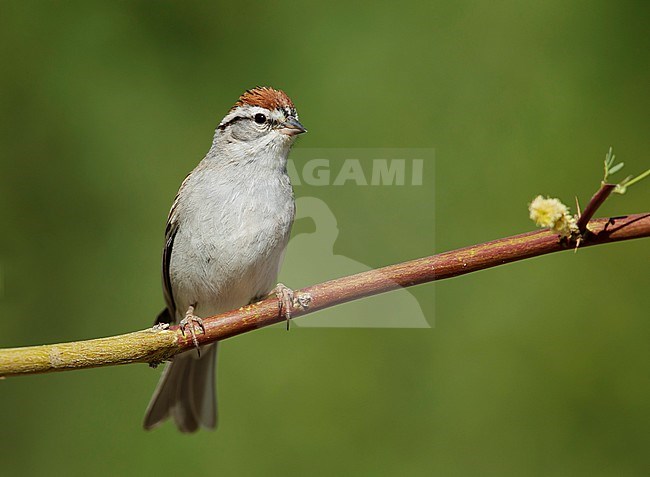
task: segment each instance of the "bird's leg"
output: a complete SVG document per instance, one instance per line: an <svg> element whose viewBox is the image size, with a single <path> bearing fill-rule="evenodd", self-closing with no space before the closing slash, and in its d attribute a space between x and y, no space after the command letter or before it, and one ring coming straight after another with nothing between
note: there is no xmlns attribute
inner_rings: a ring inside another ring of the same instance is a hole
<svg viewBox="0 0 650 477"><path fill-rule="evenodd" d="M281 283L278 283L272 292L267 296L275 295L278 300L279 313L282 314L283 312L286 319L287 330L289 330L291 314L293 307L298 307L305 309L308 307L312 297L308 294L300 294L298 297L293 290Z"/></svg>
<svg viewBox="0 0 650 477"><path fill-rule="evenodd" d="M195 330L195 322L205 335L205 328L202 319L194 314L194 311L196 304L189 306L185 314L185 317L180 321L179 326L184 337L185 335L185 328L189 326L190 328L190 334L192 338L193 343L197 350L199 357L200 355L200 350L198 342L196 337Z"/></svg>

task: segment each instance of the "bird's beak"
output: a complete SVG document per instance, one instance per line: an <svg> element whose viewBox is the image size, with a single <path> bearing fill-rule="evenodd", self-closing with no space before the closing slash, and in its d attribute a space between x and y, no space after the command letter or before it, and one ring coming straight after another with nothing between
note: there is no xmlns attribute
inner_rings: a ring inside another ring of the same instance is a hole
<svg viewBox="0 0 650 477"><path fill-rule="evenodd" d="M284 123L280 124L279 131L281 133L290 136L294 136L303 133L308 132L297 119L289 117Z"/></svg>

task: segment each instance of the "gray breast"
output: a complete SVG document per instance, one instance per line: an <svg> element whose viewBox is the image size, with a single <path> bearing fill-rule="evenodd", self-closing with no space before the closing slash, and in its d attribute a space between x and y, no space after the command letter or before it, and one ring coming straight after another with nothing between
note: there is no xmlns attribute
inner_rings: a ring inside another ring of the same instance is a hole
<svg viewBox="0 0 650 477"><path fill-rule="evenodd" d="M233 178L230 182L216 172L203 171L195 180L188 183L188 188L178 205L179 227L174 243L170 266L170 275L173 292L179 314L183 314L189 305L197 303L196 315L203 316L218 313L247 304L252 298L268 292L275 286L279 267L289 236L294 214L294 199L287 175L262 178L252 187Z"/></svg>

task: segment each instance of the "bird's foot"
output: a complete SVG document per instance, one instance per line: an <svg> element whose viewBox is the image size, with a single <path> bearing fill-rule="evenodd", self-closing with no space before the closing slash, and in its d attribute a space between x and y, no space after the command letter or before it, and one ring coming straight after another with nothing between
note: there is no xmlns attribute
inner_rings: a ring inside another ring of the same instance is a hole
<svg viewBox="0 0 650 477"><path fill-rule="evenodd" d="M153 324L155 325L151 328L154 331L158 331L167 330L170 326L170 324L168 323L160 322L160 323Z"/></svg>
<svg viewBox="0 0 650 477"><path fill-rule="evenodd" d="M306 293L296 294L293 290L281 283L278 283L272 293L277 297L278 301L279 312L280 314L284 313L286 321L287 330L289 330L290 322L292 315L292 311L294 307L303 309L307 309L311 301L311 295Z"/></svg>
<svg viewBox="0 0 650 477"><path fill-rule="evenodd" d="M183 336L185 336L185 329L189 326L189 332L192 338L193 343L197 351L200 357L200 350L197 338L196 339L195 323L205 335L205 328L202 319L194 314L194 305L190 305L187 310L184 318L180 321L179 326Z"/></svg>

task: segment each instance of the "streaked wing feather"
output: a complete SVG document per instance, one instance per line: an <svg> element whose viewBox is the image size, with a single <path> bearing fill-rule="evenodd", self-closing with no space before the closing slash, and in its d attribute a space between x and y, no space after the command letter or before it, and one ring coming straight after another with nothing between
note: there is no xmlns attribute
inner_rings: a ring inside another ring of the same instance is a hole
<svg viewBox="0 0 650 477"><path fill-rule="evenodd" d="M170 268L174 242L179 226L177 212L177 208L181 193L191 175L190 173L183 181L175 198L169 213L165 230L165 242L162 257L162 280L164 297L167 307L167 314L164 309L157 319L155 323L167 322L172 323L176 317L176 306L173 294L170 272Z"/></svg>

